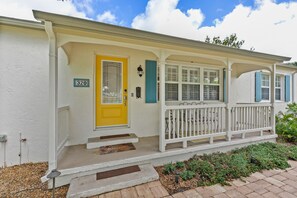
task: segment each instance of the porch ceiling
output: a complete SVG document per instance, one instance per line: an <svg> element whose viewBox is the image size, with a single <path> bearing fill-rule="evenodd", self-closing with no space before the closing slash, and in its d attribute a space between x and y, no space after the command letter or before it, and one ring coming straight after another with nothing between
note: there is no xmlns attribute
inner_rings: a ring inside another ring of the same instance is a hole
<svg viewBox="0 0 297 198"><path fill-rule="evenodd" d="M167 58L168 61L174 61L197 64L205 64L215 66L224 66L225 64L224 62L210 58L206 58L201 56L201 57L197 55L198 56L194 56L176 55L172 55Z"/></svg>
<svg viewBox="0 0 297 198"><path fill-rule="evenodd" d="M273 66L269 65L261 65L251 64L245 63L247 64L240 63L236 63L232 65L232 67L235 71L236 69L236 77L240 77L240 75L241 75L248 72L260 70L266 70L271 71L271 67Z"/></svg>

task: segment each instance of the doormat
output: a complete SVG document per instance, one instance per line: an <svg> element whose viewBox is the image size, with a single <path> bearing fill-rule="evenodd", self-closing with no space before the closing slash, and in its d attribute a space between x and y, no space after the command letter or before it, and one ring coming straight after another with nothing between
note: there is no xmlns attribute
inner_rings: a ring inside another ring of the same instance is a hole
<svg viewBox="0 0 297 198"><path fill-rule="evenodd" d="M120 135L115 135L105 136L101 136L100 139L109 139L114 138L127 137L131 135L128 134L118 134Z"/></svg>
<svg viewBox="0 0 297 198"><path fill-rule="evenodd" d="M136 165L134 166L132 166L118 169L102 172L96 174L96 180L100 180L102 179L109 178L122 175L128 174L140 171L140 168Z"/></svg>
<svg viewBox="0 0 297 198"><path fill-rule="evenodd" d="M105 146L99 148L99 154L101 155L114 153L127 151L131 150L135 150L136 149L134 145L132 143L129 143L125 144L121 144L117 145Z"/></svg>

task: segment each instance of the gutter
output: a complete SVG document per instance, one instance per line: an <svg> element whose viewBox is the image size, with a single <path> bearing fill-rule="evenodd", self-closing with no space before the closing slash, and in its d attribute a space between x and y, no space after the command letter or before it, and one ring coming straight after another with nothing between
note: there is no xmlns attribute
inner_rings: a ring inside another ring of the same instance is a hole
<svg viewBox="0 0 297 198"><path fill-rule="evenodd" d="M0 16L0 25L6 25L20 27L28 28L33 29L44 30L44 27L41 22L26 20L13 18Z"/></svg>

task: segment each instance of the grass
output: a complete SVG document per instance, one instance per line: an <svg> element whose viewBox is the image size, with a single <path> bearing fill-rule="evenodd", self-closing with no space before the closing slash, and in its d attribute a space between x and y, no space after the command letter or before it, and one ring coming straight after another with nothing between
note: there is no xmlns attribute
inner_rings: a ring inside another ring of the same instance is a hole
<svg viewBox="0 0 297 198"><path fill-rule="evenodd" d="M290 167L288 160L297 160L297 146L272 143L260 143L262 144L252 145L226 153L216 153L194 157L187 161L167 164L163 167L163 173L168 175L166 177L172 176L176 177L178 175L182 179L178 181L188 181L192 184L196 182L196 186L200 186L211 185L219 183L223 185L227 185L229 181L243 177L247 177L253 173L259 171L273 169L285 169Z"/></svg>

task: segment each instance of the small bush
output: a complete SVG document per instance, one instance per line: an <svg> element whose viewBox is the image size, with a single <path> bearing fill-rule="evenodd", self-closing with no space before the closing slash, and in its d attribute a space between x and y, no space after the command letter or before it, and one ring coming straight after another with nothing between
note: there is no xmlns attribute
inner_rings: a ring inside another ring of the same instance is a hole
<svg viewBox="0 0 297 198"><path fill-rule="evenodd" d="M213 165L207 161L197 160L193 160L191 166L192 164L192 169L190 166L190 170L191 170L197 173L202 181L213 181L213 179L215 172ZM196 171L193 170L197 169L196 170Z"/></svg>
<svg viewBox="0 0 297 198"><path fill-rule="evenodd" d="M185 163L183 162L176 162L176 166L175 164L176 168L180 169L178 168L184 168L185 167Z"/></svg>
<svg viewBox="0 0 297 198"><path fill-rule="evenodd" d="M176 167L171 163L164 165L163 173L165 174L169 174L174 172L176 169Z"/></svg>
<svg viewBox="0 0 297 198"><path fill-rule="evenodd" d="M294 160L297 161L297 146L293 146L289 148L288 157L290 160Z"/></svg>
<svg viewBox="0 0 297 198"><path fill-rule="evenodd" d="M287 109L286 113L280 112L276 115L276 133L289 142L292 142L297 143L297 103L293 102L295 103L288 104Z"/></svg>
<svg viewBox="0 0 297 198"><path fill-rule="evenodd" d="M180 172L180 176L184 181L192 179L195 175L195 172L188 170L183 171L181 174Z"/></svg>
<svg viewBox="0 0 297 198"><path fill-rule="evenodd" d="M248 176L250 173L249 166L247 158L248 157L244 154L246 153L238 153L240 154L235 154L231 155L230 159L231 160L227 162L228 168L229 169L228 174L231 178L239 178L243 176Z"/></svg>

